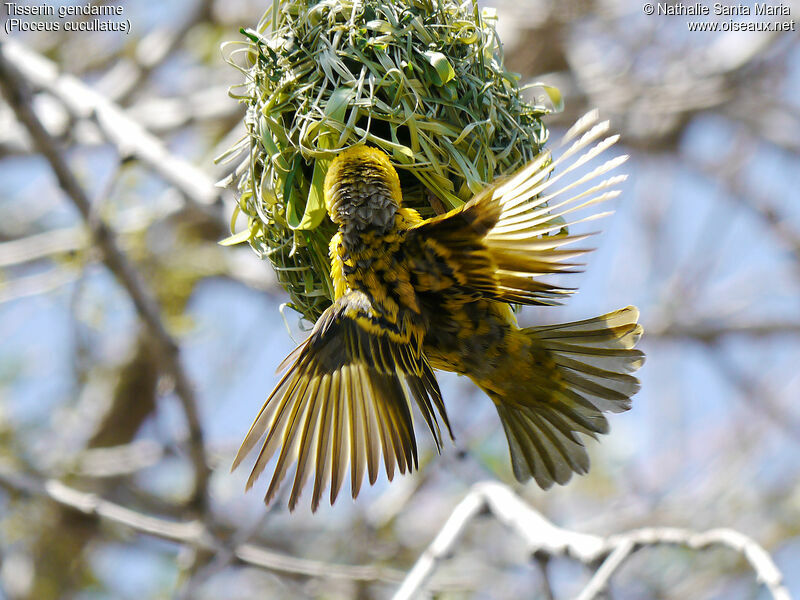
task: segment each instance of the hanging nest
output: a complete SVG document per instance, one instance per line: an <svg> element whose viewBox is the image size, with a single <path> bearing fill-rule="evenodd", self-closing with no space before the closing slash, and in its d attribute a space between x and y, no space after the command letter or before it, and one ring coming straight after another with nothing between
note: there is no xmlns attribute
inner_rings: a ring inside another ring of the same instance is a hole
<svg viewBox="0 0 800 600"><path fill-rule="evenodd" d="M322 187L329 163L339 150L361 142L381 148L390 156L401 177L404 202L426 217L460 205L497 176L518 168L535 157L548 135L540 118L550 110L543 105L532 105L523 98L517 76L505 70L493 10L479 10L475 2L458 3L452 0L321 0L276 0L255 29L241 30L247 41L238 44L238 53L244 53L246 81L231 93L248 105L246 124L249 137L241 142L249 148L249 158L238 180L239 204L232 218L234 224L240 211L248 217L248 230L229 238L228 243L248 240L258 254L269 259L291 300L290 305L313 323L332 300L328 244L336 229L326 215ZM551 103L561 102L556 89L540 85Z"/></svg>

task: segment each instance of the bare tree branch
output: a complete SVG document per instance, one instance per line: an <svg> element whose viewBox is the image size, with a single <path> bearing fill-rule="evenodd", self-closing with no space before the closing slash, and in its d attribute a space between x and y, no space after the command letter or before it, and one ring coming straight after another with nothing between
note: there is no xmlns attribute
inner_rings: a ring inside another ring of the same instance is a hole
<svg viewBox="0 0 800 600"><path fill-rule="evenodd" d="M0 268L16 266L73 252L90 249L91 241L82 226L52 230L0 243ZM228 248L226 252L214 253L214 258L225 265L221 276L228 277L251 288L266 291L273 291L278 287L273 272L257 261L252 260L251 252L243 247L236 249ZM74 280L76 276L62 269L51 272L12 279L0 283L0 303L22 297L44 293ZM143 231L155 221L177 212L179 207L155 214L145 215L138 209L121 211L110 223L124 243L124 235ZM217 249L204 247L210 254Z"/></svg>
<svg viewBox="0 0 800 600"><path fill-rule="evenodd" d="M180 361L178 346L165 327L157 305L132 264L120 249L112 231L93 214L90 200L65 161L56 141L47 132L31 107L31 92L25 81L7 58L7 41L0 44L0 87L9 104L28 131L38 151L46 158L58 180L61 187L74 204L89 227L96 245L101 249L106 264L129 295L139 316L156 342L163 356L165 370L174 380L175 390L186 416L190 440L189 449L195 472L195 488L192 496L194 505L204 506L206 502L209 469L205 461L204 436L199 417L194 389Z"/></svg>
<svg viewBox="0 0 800 600"><path fill-rule="evenodd" d="M0 268L37 260L53 255L74 251L86 246L86 236L81 228L65 228L36 234L22 238L0 243Z"/></svg>
<svg viewBox="0 0 800 600"><path fill-rule="evenodd" d="M227 95L227 86L215 86L172 97L144 98L124 110L125 115L150 133L161 135L169 134L198 123L226 123L242 114L244 109L233 102ZM88 127L76 127L70 122L68 110L59 102L55 100L51 103L37 105L37 111L50 134L57 139L67 135L79 145L96 145L106 141L98 131L95 124ZM30 148L16 127L2 127L0 131L0 156L26 154L30 152ZM6 116L3 110L0 114L0 122L5 122ZM226 150L233 144L226 142L221 149Z"/></svg>
<svg viewBox="0 0 800 600"><path fill-rule="evenodd" d="M139 41L134 52L135 61L123 59L119 61L105 75L99 84L101 89L106 89L110 98L116 102L122 104L140 89L151 73L169 57L182 42L193 27L207 19L213 5L213 0L200 0L190 13L187 19L177 27L162 27L150 33Z"/></svg>
<svg viewBox="0 0 800 600"><path fill-rule="evenodd" d="M689 325L682 323L672 323L650 326L647 330L647 336L648 340L657 339L673 340L678 339L693 339L705 343L714 343L725 337L734 336L744 336L757 338L784 335L800 335L800 323L788 322L742 323L736 323L713 325L704 322Z"/></svg>
<svg viewBox="0 0 800 600"><path fill-rule="evenodd" d="M128 443L114 446L94 447L84 450L80 455L75 470L79 475L93 478L116 477L133 473L153 465L164 457L164 448L152 440L138 440Z"/></svg>
<svg viewBox="0 0 800 600"><path fill-rule="evenodd" d="M474 517L487 509L499 520L511 528L526 541L532 555L567 556L588 565L605 558L603 563L579 597L582 600L590 600L606 587L609 580L632 552L640 547L666 544L683 546L693 549L701 549L714 545L725 546L743 555L755 572L759 582L764 583L774 600L791 600L788 590L783 584L782 574L766 551L748 536L730 529L715 529L700 533L685 529L664 527L643 528L607 537L576 532L557 527L515 495L507 486L496 482L485 482L474 485L470 492L456 507L433 541L418 559L393 598L397 600L416 598L421 592L438 565L453 549L457 540Z"/></svg>
<svg viewBox="0 0 800 600"><path fill-rule="evenodd" d="M184 521L175 521L147 515L89 493L83 492L52 479L43 481L0 469L0 486L12 491L32 496L45 497L61 505L91 516L132 529L140 533L215 553L225 550L225 545L211 533L207 526L200 520ZM253 544L245 543L235 547L233 552L238 562L274 571L311 577L371 582L376 581L397 583L403 580L404 573L394 569L377 566L342 565L294 557L267 549ZM438 581L435 587L439 589L464 588L464 577L456 579Z"/></svg>
<svg viewBox="0 0 800 600"><path fill-rule="evenodd" d="M453 549L465 527L478 514L485 509L485 500L480 493L473 491L464 498L456 507L435 538L418 559L398 590L393 596L393 600L410 600L416 597L424 587L441 561L445 559Z"/></svg>
<svg viewBox="0 0 800 600"><path fill-rule="evenodd" d="M60 100L75 117L87 120L93 120L106 139L117 147L122 157L135 157L163 177L165 181L177 188L196 204L207 205L216 202L220 196L220 191L206 173L187 161L175 156L168 151L160 140L145 130L116 105L72 76L60 74L55 64L13 41L3 40L3 52L7 61L15 66L33 86L45 90Z"/></svg>
<svg viewBox="0 0 800 600"><path fill-rule="evenodd" d="M27 297L38 295L52 291L75 281L80 276L78 272L61 269L51 269L44 272L20 277L7 281L0 282L0 304Z"/></svg>

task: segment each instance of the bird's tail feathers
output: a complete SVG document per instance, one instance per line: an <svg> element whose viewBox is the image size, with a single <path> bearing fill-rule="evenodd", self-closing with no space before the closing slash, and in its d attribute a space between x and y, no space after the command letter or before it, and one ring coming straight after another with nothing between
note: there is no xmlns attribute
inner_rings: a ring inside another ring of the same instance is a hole
<svg viewBox="0 0 800 600"><path fill-rule="evenodd" d="M632 375L644 362L644 353L633 348L644 331L637 323L638 309L629 307L588 320L522 330L531 342L531 364L516 366L519 372L534 372L531 377L522 377L495 390L487 390L495 403L509 443L513 472L518 480L523 482L533 477L541 488L547 489L554 483L565 484L574 472L581 474L588 472L589 459L581 433L593 437L608 432L608 423L603 413L626 411L631 407L631 398L639 389L639 381Z"/></svg>

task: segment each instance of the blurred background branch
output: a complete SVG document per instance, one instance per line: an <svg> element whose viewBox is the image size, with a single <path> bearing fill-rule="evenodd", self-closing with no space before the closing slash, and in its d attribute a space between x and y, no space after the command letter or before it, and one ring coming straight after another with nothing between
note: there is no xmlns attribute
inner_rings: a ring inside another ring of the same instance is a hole
<svg viewBox="0 0 800 600"><path fill-rule="evenodd" d="M162 367L171 377L186 416L189 430L189 452L195 468L195 487L189 504L201 509L207 501L207 490L209 470L205 461L204 436L198 412L193 386L182 366L177 343L168 332L162 320L159 309L134 266L118 246L114 234L93 212L92 203L64 160L56 142L47 132L31 108L32 98L26 83L8 60L6 42L0 46L0 87L6 100L32 138L35 148L47 159L63 191L72 201L89 227L95 244L102 252L104 262L114 274L131 299L149 335L154 341ZM123 413L128 419L129 413Z"/></svg>
<svg viewBox="0 0 800 600"><path fill-rule="evenodd" d="M105 500L95 494L85 493L65 485L56 480L38 481L19 475L0 471L0 486L15 493L43 497L71 510L134 530L135 532L178 543L192 548L210 551L216 554L224 552L225 544L211 533L206 524L199 520L187 521L173 521L144 514ZM240 543L231 548L233 561L279 572L325 579L341 579L357 581L381 581L398 584L403 578L403 571L377 566L365 566L343 565L303 559L287 555L248 543ZM435 590L459 589L464 586L459 581L434 581L431 587Z"/></svg>

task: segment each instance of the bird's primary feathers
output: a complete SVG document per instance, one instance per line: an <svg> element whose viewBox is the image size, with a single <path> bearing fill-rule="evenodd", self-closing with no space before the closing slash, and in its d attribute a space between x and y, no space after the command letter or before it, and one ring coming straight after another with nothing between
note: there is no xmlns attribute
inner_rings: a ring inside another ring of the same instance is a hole
<svg viewBox="0 0 800 600"><path fill-rule="evenodd" d="M328 485L332 504L343 485L349 464L351 496L359 494L365 472L374 484L382 459L388 478L417 467L417 451L412 414L415 403L439 448L442 441L440 420L452 435L433 369L447 370L468 376L494 401L508 440L514 474L521 481L533 477L542 488L569 480L573 472L585 473L590 465L581 434L592 436L609 431L604 412L626 411L639 383L631 374L643 363L643 354L633 348L641 335L637 310L632 307L576 323L520 329L509 304L557 305L571 290L543 280L542 276L575 271L586 249L566 248L587 237L564 234L563 227L609 214L594 212L570 223L572 213L612 198L623 175L599 179L626 160L616 157L562 185L556 184L613 145L618 136L607 136L608 122L598 123L594 112L577 121L564 139L572 145L555 161L546 151L510 177L487 188L464 206L426 221L404 206L397 174L384 152L361 145L345 150L332 162L324 184L327 213L339 228L330 245L335 300L316 323L309 338L283 361L287 369L251 427L234 462L234 469L265 435L247 486L251 486L277 452L277 460L265 500L271 501L292 464L297 463L288 506L293 509L308 478L313 474L312 510L316 509Z"/></svg>

